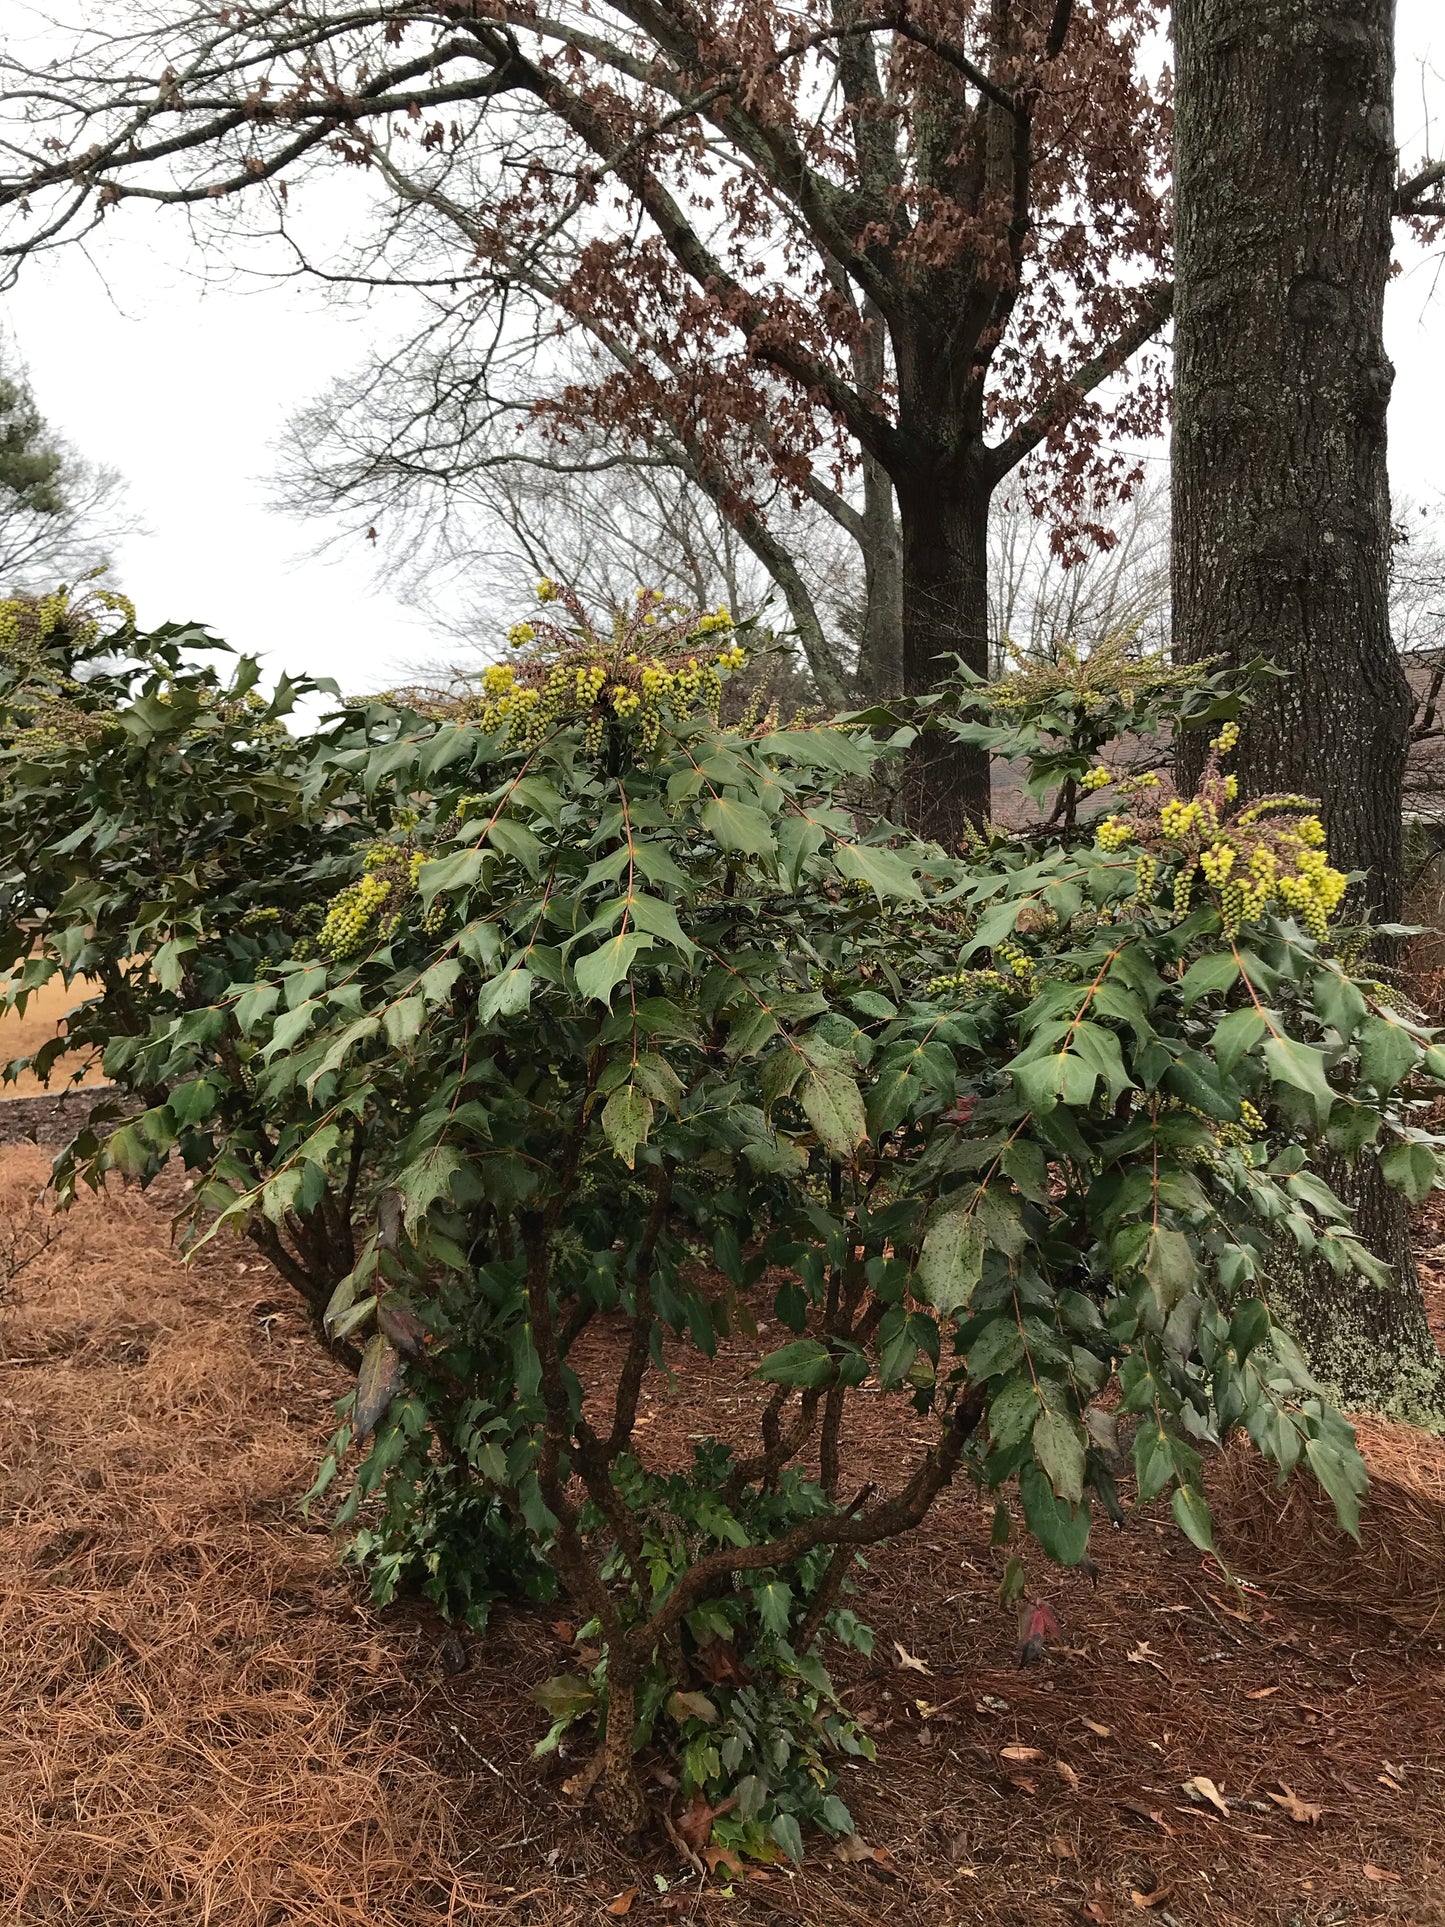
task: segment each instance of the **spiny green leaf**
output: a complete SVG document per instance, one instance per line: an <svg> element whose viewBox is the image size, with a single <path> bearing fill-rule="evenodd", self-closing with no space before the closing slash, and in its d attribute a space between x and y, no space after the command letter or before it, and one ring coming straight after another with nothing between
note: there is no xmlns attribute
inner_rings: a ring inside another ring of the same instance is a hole
<svg viewBox="0 0 1445 1927"><path fill-rule="evenodd" d="M578 990L584 997L608 1004L615 986L626 978L637 955L643 950L651 947L652 938L630 932L621 933L610 939L595 951L575 962L574 971Z"/></svg>
<svg viewBox="0 0 1445 1927"><path fill-rule="evenodd" d="M772 825L762 810L727 797L715 797L703 804L701 815L704 826L723 850L742 854L769 857L775 855L776 848Z"/></svg>

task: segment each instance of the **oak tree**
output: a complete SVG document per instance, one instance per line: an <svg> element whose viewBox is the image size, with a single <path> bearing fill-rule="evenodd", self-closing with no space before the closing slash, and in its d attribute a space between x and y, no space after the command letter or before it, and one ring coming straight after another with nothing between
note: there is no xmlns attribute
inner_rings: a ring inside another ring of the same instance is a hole
<svg viewBox="0 0 1445 1927"><path fill-rule="evenodd" d="M767 0L631 0L543 9L511 0L399 0L237 8L170 0L76 37L44 71L10 55L5 87L21 124L0 178L10 260L88 232L134 197L202 210L250 200L296 237L286 196L309 166L356 164L377 186L375 230L351 234L326 270L355 278L465 285L506 336L510 309L584 317L610 361L556 399L556 425L678 437L720 499L745 516L761 476L838 494L861 463L865 486L895 493L901 532L901 688L929 689L954 657L986 667L985 529L992 492L1034 450L1056 510L1080 522L1090 486L1131 475L1108 436L1150 431L1163 403L1158 361L1136 383L1111 383L1168 318L1165 86L1142 69L1161 0L879 0L816 0L787 10ZM988 805L988 766L978 751L938 738L915 771L914 821L949 837ZM418 221L448 241L447 261L412 255Z"/></svg>

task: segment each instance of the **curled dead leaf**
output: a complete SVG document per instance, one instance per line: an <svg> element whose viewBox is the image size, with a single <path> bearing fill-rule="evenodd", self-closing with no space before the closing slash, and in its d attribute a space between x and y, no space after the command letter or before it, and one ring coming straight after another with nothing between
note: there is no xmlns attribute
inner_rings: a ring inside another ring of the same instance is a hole
<svg viewBox="0 0 1445 1927"><path fill-rule="evenodd" d="M901 1643L894 1640L898 1669L914 1671L926 1676L931 1672L925 1662L908 1652Z"/></svg>
<svg viewBox="0 0 1445 1927"><path fill-rule="evenodd" d="M1130 1897L1134 1907L1142 1909L1153 1909L1162 1904L1172 1891L1172 1886L1163 1885L1148 1893L1135 1889L1130 1889Z"/></svg>
<svg viewBox="0 0 1445 1927"><path fill-rule="evenodd" d="M635 1886L621 1892L603 1909L608 1916L621 1917L628 1914L638 1896L639 1889Z"/></svg>
<svg viewBox="0 0 1445 1927"><path fill-rule="evenodd" d="M1371 1863L1365 1863L1363 1869L1364 1874L1367 1879L1376 1882L1400 1883L1403 1877L1397 1872L1385 1869Z"/></svg>
<svg viewBox="0 0 1445 1927"><path fill-rule="evenodd" d="M1080 1777L1076 1770L1066 1761L1061 1759L1055 1759L1055 1770L1059 1777L1070 1790L1077 1790L1080 1785Z"/></svg>
<svg viewBox="0 0 1445 1927"><path fill-rule="evenodd" d="M1042 1749L1023 1745L1008 1745L1000 1749L1000 1759L1013 1764L1025 1764L1042 1761L1046 1756Z"/></svg>
<svg viewBox="0 0 1445 1927"><path fill-rule="evenodd" d="M1183 1783L1182 1789L1188 1797L1199 1802L1207 1803L1213 1807L1225 1818L1230 1817L1230 1810L1216 1785L1208 1776L1197 1775Z"/></svg>
<svg viewBox="0 0 1445 1927"><path fill-rule="evenodd" d="M1262 1700L1276 1694L1281 1688L1277 1685L1272 1685L1251 1691L1245 1694L1246 1698L1252 1701Z"/></svg>

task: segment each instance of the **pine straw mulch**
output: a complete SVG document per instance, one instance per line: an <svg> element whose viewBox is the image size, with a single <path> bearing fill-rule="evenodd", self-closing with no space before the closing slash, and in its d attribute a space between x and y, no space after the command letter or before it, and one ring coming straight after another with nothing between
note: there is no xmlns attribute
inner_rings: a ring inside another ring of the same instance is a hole
<svg viewBox="0 0 1445 1927"><path fill-rule="evenodd" d="M1301 1927L1368 1920L1445 1927L1445 1446L1384 1426L1364 1435L1376 1480L1361 1552L1348 1546L1306 1487L1276 1493L1242 1453L1213 1468L1226 1556L1260 1590L1238 1593L1153 1512L1098 1538L1099 1576L1036 1573L1064 1628L1045 1666L1016 1669L1013 1624L994 1598L1001 1555L988 1549L989 1508L961 1490L865 1578L860 1608L877 1633L875 1655L837 1669L878 1744L878 1764L846 1774L848 1797L871 1855L849 1860L819 1841L799 1875L701 1880L661 1827L630 1851L569 1805L560 1787L578 1758L531 1761L542 1723L528 1689L569 1662L558 1610L498 1612L488 1638L459 1640L413 1604L376 1615L336 1565L326 1530L297 1513L342 1380L315 1349L274 1278L235 1246L211 1248L186 1272L169 1249L167 1197L123 1192L81 1206L0 1306L0 1444L6 1531L0 1545L0 1919L96 1927L436 1927L455 1922L797 1923L799 1927L1024 1927L1024 1923L1160 1921L1167 1927ZM741 1430L757 1399L739 1356L726 1352L651 1397L642 1434L658 1461L678 1461L692 1432ZM850 1477L887 1477L922 1427L865 1397L851 1444ZM0 1209L23 1248L45 1159L23 1146L0 1152Z"/></svg>

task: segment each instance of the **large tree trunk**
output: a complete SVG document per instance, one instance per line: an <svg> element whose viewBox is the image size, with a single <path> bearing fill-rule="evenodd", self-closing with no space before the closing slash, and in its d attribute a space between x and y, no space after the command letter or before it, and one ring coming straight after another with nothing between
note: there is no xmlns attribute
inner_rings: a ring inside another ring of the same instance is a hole
<svg viewBox="0 0 1445 1927"><path fill-rule="evenodd" d="M1240 663L1263 654L1290 674L1264 684L1244 720L1237 766L1244 792L1299 791L1319 798L1334 860L1370 871L1365 896L1377 913L1397 914L1401 890L1401 798L1409 698L1386 619L1389 516L1385 418L1393 371L1383 349L1383 295L1391 257L1393 0L1176 0L1176 321L1173 459L1173 617L1176 648L1184 657ZM1383 1294L1315 1267L1281 1276L1285 1313L1345 1400L1424 1415L1445 1409L1445 1372L1424 1318L1402 1202L1384 1188L1369 1157L1344 1179L1365 1235L1397 1272L1398 1288ZM1203 746L1183 748L1181 779L1193 782Z"/></svg>
<svg viewBox="0 0 1445 1927"><path fill-rule="evenodd" d="M1383 295L1391 257L1393 0L1177 0L1175 411L1173 451L1173 618L1176 649L1187 658L1243 662L1263 654L1290 675L1264 684L1247 716L1237 768L1250 789L1299 791L1320 797L1332 855L1344 867L1369 869L1368 900L1387 917L1398 913L1401 885L1401 799L1409 699L1388 626L1389 504L1385 413L1393 374L1382 343ZM1201 747L1193 740L1185 777L1196 775Z"/></svg>
<svg viewBox="0 0 1445 1927"><path fill-rule="evenodd" d="M980 476L947 477L921 465L919 471L895 472L902 542L902 691L908 695L933 691L952 673L956 657L983 676L988 669L987 525L991 488ZM987 755L937 731L923 736L909 765L904 791L904 817L913 829L955 849L967 825L981 822L989 811L990 779Z"/></svg>

